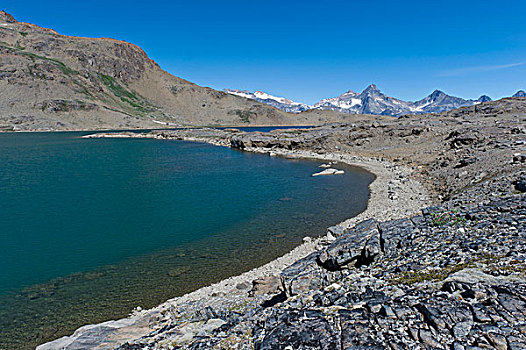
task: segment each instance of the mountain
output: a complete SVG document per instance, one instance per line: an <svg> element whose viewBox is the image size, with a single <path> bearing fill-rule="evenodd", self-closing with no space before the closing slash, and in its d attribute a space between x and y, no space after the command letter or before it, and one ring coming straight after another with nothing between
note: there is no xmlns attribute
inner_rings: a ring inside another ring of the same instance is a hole
<svg viewBox="0 0 526 350"><path fill-rule="evenodd" d="M268 104L286 112L297 113L311 109L312 107L303 103L295 102L291 100L281 97L277 97L260 91L255 91L254 93L244 90L223 89L223 91L233 95L235 95L259 101Z"/></svg>
<svg viewBox="0 0 526 350"><path fill-rule="evenodd" d="M448 95L443 92L439 90L435 90L432 94L423 99L410 104L412 109L411 112L416 114L423 113L438 113L462 107L475 105L484 102L492 101L487 95L483 95L476 100L466 100L461 98Z"/></svg>
<svg viewBox="0 0 526 350"><path fill-rule="evenodd" d="M491 102L492 100L489 96L485 95L480 96L477 100L477 102L483 103L484 102Z"/></svg>
<svg viewBox="0 0 526 350"><path fill-rule="evenodd" d="M253 124L267 125L315 124L343 120L343 115L311 113L301 115L289 114L263 103L197 85L167 73L140 48L127 42L105 38L96 39L66 36L52 30L17 21L7 13L0 10L0 108L0 130L45 130L157 128L161 125L212 125L237 126Z"/></svg>
<svg viewBox="0 0 526 350"><path fill-rule="evenodd" d="M312 106L287 100L286 98L276 97L261 92L251 93L246 91L232 90L225 90L227 92L269 104L284 111L296 113L306 110L310 108L318 110L329 110L353 114L365 114L398 116L409 114L437 113L463 107L491 101L490 97L483 95L476 100L468 100L448 95L439 90L436 90L428 96L415 102L405 101L388 96L381 92L376 85L370 84L363 92L359 93L350 90L337 97L324 99Z"/></svg>
<svg viewBox="0 0 526 350"><path fill-rule="evenodd" d="M409 107L406 102L387 96L380 91L375 84L371 84L361 93L357 93L351 90L337 97L333 98L325 99L315 104L313 108L324 110L333 110L355 114L399 115L401 115L410 111Z"/></svg>
<svg viewBox="0 0 526 350"><path fill-rule="evenodd" d="M526 97L526 92L523 90L519 90L518 92L513 95L513 97Z"/></svg>
<svg viewBox="0 0 526 350"><path fill-rule="evenodd" d="M461 107L468 106L492 100L486 95L481 96L478 100L466 100L461 98L448 95L439 90L436 90L428 96L415 102L404 101L385 95L378 89L376 85L372 84L359 94L349 91L337 97L323 100L313 106L314 108L336 110L349 113L376 114L384 115L399 116L407 114L437 113Z"/></svg>

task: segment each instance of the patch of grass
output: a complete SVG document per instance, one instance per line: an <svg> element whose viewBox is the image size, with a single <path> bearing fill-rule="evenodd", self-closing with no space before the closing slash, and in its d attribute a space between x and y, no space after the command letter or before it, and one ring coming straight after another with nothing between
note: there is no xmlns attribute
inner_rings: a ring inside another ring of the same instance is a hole
<svg viewBox="0 0 526 350"><path fill-rule="evenodd" d="M238 304L232 305L228 308L229 311L236 312L242 312L246 307L249 303L249 301L244 301Z"/></svg>
<svg viewBox="0 0 526 350"><path fill-rule="evenodd" d="M21 32L23 31L19 32L21 36L22 35L24 37L26 37L28 34L28 32Z"/></svg>
<svg viewBox="0 0 526 350"><path fill-rule="evenodd" d="M78 75L79 72L70 68L61 61L56 59L38 55L34 53L28 52L22 52L26 48L21 46L17 43L17 47L13 47L6 43L0 41L0 46L8 49L18 51L17 53L22 55L27 56L34 61L38 59L46 61L53 63L58 66L58 67L64 74L71 75Z"/></svg>
<svg viewBox="0 0 526 350"><path fill-rule="evenodd" d="M137 111L145 113L151 112L155 110L156 109L149 105L147 105L141 104L128 99L124 97L121 97L121 101L127 103L137 110Z"/></svg>
<svg viewBox="0 0 526 350"><path fill-rule="evenodd" d="M443 226L447 225L456 226L464 226L466 222L466 218L459 214L459 209L453 209L451 210L446 210L446 211L430 213L430 219L429 224L432 226Z"/></svg>
<svg viewBox="0 0 526 350"><path fill-rule="evenodd" d="M500 260L505 257L487 253L485 253L476 257L469 262L446 267L441 269L426 271L409 271L400 273L397 277L391 279L392 284L404 284L409 286L428 281L441 281L445 279L450 275L466 268L471 268L475 267L479 264L486 265L486 269L496 272L518 273L526 276L526 263L518 260L512 260L505 266L497 266Z"/></svg>
<svg viewBox="0 0 526 350"><path fill-rule="evenodd" d="M71 75L75 75L79 74L79 72L70 68L67 66L62 62L56 59L42 56L29 52L18 52L22 55L24 55L30 57L33 61L36 59L44 60L55 64L64 74Z"/></svg>
<svg viewBox="0 0 526 350"><path fill-rule="evenodd" d="M442 269L433 270L429 271L411 271L403 272L396 278L392 280L395 283L403 284L408 285L412 285L418 283L429 281L439 281L443 280L452 274L473 265L465 263L446 267Z"/></svg>
<svg viewBox="0 0 526 350"><path fill-rule="evenodd" d="M77 87L77 88L73 90L75 91L82 94L83 94L88 98L92 100L94 100L95 99L93 95L88 89L85 85L75 79L72 80L72 81Z"/></svg>
<svg viewBox="0 0 526 350"><path fill-rule="evenodd" d="M101 73L98 73L99 76L104 85L116 96L120 98L125 98L129 100L138 100L138 98L134 92L131 92L127 90L115 81L115 78L112 77Z"/></svg>

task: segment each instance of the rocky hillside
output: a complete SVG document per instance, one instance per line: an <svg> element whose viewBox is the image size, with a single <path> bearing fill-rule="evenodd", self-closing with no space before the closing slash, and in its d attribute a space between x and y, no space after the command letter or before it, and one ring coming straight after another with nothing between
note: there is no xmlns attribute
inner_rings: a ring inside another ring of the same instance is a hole
<svg viewBox="0 0 526 350"><path fill-rule="evenodd" d="M162 125L259 125L316 124L321 121L342 120L343 116L328 114L326 120L324 116L308 114L300 116L288 114L262 103L193 84L165 72L137 46L121 41L106 38L94 39L64 36L52 30L17 21L9 14L0 11L0 115L0 129L13 130L46 129L50 130L155 127ZM313 115L316 120L310 120Z"/></svg>
<svg viewBox="0 0 526 350"><path fill-rule="evenodd" d="M327 235L317 242L316 250L277 273L247 282L225 284L225 289L210 289L200 298L172 300L155 309L137 312L127 319L81 328L73 335L39 347L43 350L58 349L261 349L333 350L356 349L526 349L526 98L510 98L438 114L404 117L397 119L356 120L351 124L334 124L305 130L280 130L268 133L245 133L233 130L195 130L159 131L135 136L165 139L197 139L241 149L291 157L309 155L324 156L334 161L374 159L381 162L395 175L374 193L384 196L381 201L387 211L352 225L339 225L329 228ZM392 214L398 211L409 197L420 197L419 191L399 192L416 178L424 183L434 198L414 214L393 219Z"/></svg>

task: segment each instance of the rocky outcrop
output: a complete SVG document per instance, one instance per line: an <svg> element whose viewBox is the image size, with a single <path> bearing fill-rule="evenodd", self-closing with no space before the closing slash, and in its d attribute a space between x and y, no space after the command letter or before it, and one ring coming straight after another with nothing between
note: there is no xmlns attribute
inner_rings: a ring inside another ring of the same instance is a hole
<svg viewBox="0 0 526 350"><path fill-rule="evenodd" d="M230 303L217 303L213 309L202 309L203 305L186 304L171 312L177 317L160 325L159 330L118 349L220 349L229 346L241 349L274 349L291 347L295 349L348 349L352 348L395 349L427 348L444 349L467 349L472 348L521 349L526 347L524 328L526 324L526 195L521 194L455 210L445 206L424 209L420 215L405 219L382 222L367 219L320 250L285 269L281 275L282 287L271 288L268 292L247 298L245 307L240 310ZM222 320L221 326L210 332L205 325L218 318ZM181 342L190 326L198 328Z"/></svg>

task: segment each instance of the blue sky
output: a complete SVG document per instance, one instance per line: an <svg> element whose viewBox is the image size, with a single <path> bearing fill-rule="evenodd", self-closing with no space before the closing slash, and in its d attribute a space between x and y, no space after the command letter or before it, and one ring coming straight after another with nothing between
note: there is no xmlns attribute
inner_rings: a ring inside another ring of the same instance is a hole
<svg viewBox="0 0 526 350"><path fill-rule="evenodd" d="M137 1L105 0L68 1L50 0L2 0L0 7L19 20L55 29L61 34L95 37L109 37L125 40L141 46L163 68L173 74L201 85L218 89L231 88L263 91L312 104L323 98L336 96L350 89L360 91L373 82L388 95L407 100L419 99L437 89L466 98L476 98L482 94L497 98L510 95L521 89L526 89L526 1L453 1L271 1Z"/></svg>

